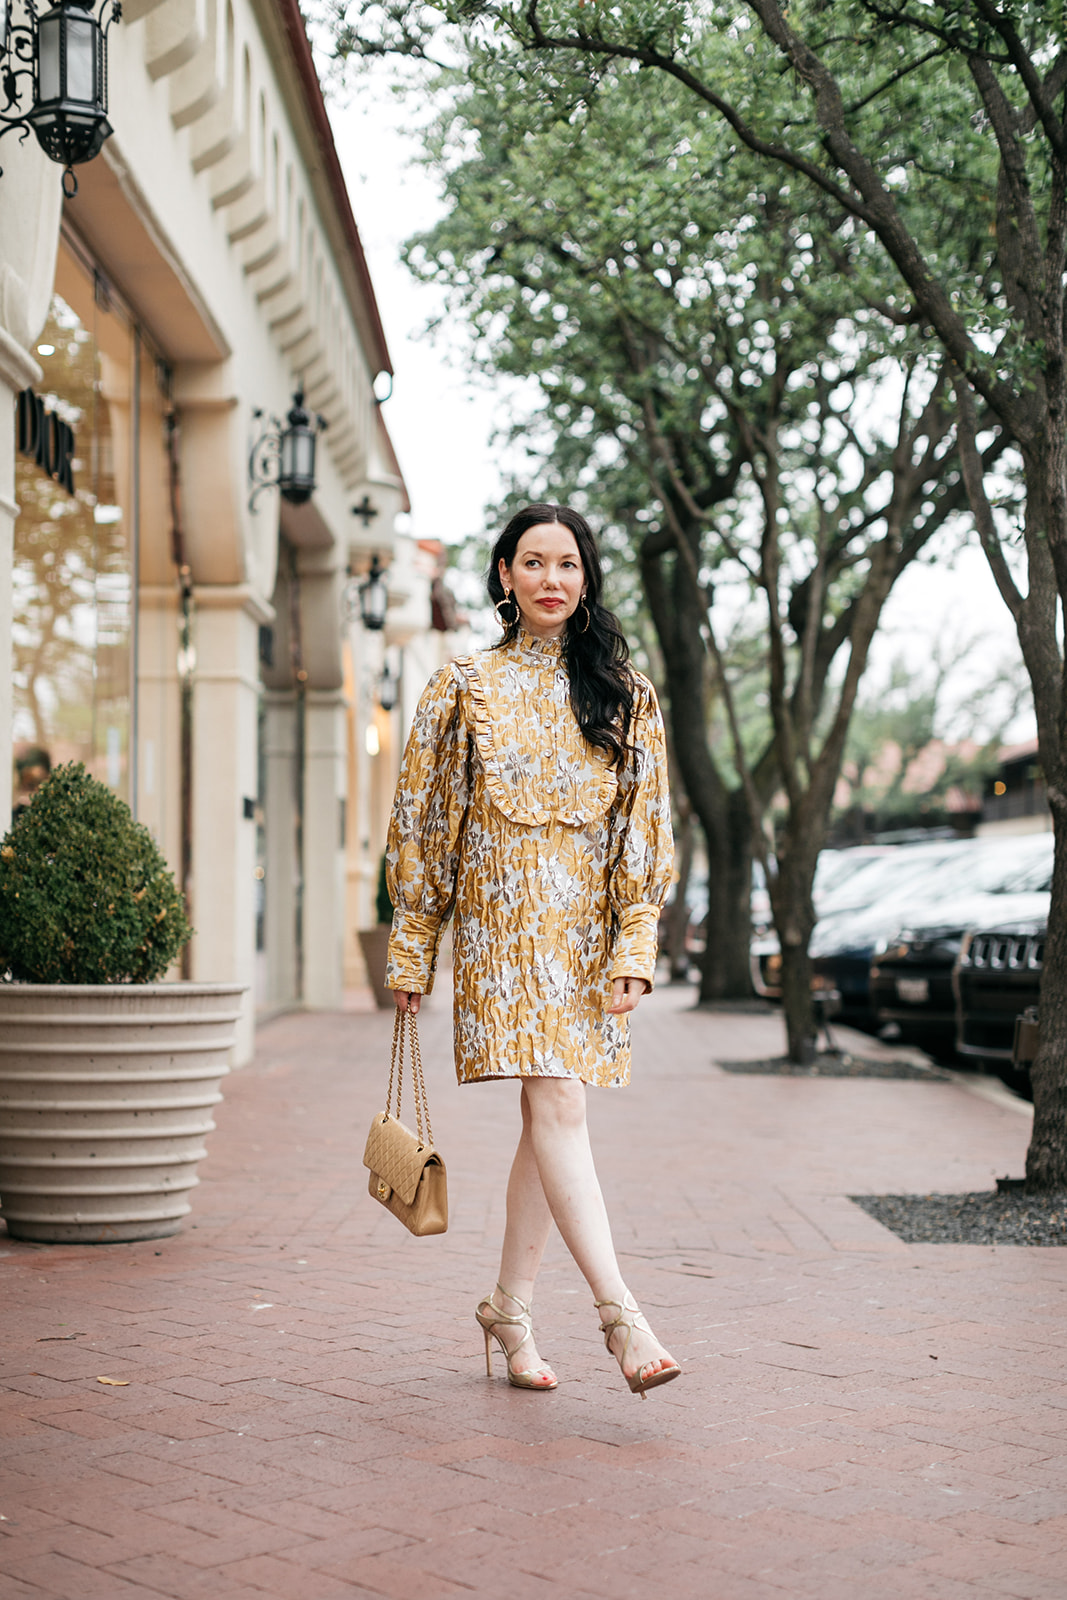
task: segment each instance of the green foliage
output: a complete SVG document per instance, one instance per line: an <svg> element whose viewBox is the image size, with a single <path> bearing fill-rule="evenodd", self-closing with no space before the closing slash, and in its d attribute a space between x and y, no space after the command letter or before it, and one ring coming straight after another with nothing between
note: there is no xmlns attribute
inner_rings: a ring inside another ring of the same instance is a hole
<svg viewBox="0 0 1067 1600"><path fill-rule="evenodd" d="M161 978L191 935L184 904L171 872L147 829L134 821L127 805L79 764L58 766L16 820L0 847L0 965L13 980L40 983L87 984L154 981Z"/></svg>
<svg viewBox="0 0 1067 1600"><path fill-rule="evenodd" d="M392 923L394 908L388 891L387 880L387 857L383 854L380 859L376 896L376 912L379 925L387 925Z"/></svg>
<svg viewBox="0 0 1067 1600"><path fill-rule="evenodd" d="M673 553L679 530L692 549L724 635L757 630L748 601L762 589L786 630L786 695L802 680L799 640L815 659L807 676L816 702L833 656L848 642L875 549L894 514L895 577L961 501L949 471L948 424L935 418L926 460L917 462L929 494L909 507L889 478L905 447L928 432L916 422L937 381L936 364L918 330L889 327L862 302L894 292L881 250L860 231L844 228L838 206L750 156L716 118L692 118L689 92L660 75L562 57L489 54L472 43L465 71L440 75L445 104L428 137L428 159L441 176L448 210L439 224L407 246L409 264L448 296L450 331L468 329L473 364L493 382L502 374L524 380L511 440L524 443L530 466L517 472L511 494L575 503L601 527L611 595L629 630L642 632L636 574L656 559L676 598L693 584ZM738 697L748 759L756 760L769 734L766 667L746 645ZM786 118L792 90L769 80L762 101ZM712 737L725 781L733 783L728 740ZM733 44L718 46L717 69L728 70ZM671 630L686 626L675 609Z"/></svg>
<svg viewBox="0 0 1067 1600"><path fill-rule="evenodd" d="M1064 331L1067 320L1066 6L1063 0L428 0L329 0L351 23L341 54L470 55L475 85L483 65L502 66L546 125L593 106L610 74L656 77L667 101L677 85L686 93L675 122L677 148L695 147L712 120L727 144L717 171L728 172L744 149L763 163L757 189L828 201L837 221L814 274L837 271L857 329L866 315L892 333L935 338L945 356L938 412L901 409L902 457L925 431L936 443L914 466L895 458L891 470L904 493L948 446L944 414L952 390L966 498L1001 594L1016 618L1033 694L1050 794L1065 791L1062 611L1067 602L1067 494L1062 443L1067 401ZM810 640L811 622L860 602L869 614L852 632L853 654L824 756L843 735L876 612L894 578L894 545L909 546L891 503L871 506L878 479L862 484L853 510L861 526L884 517L886 538L861 546L841 523L839 487L826 472L834 441L828 432L804 515L817 556L782 606L780 573L799 567L797 545L764 539L756 580L768 591L777 754L800 835L827 804L832 762L815 774L807 731L818 716L818 667L840 632L832 622L796 681L801 700L793 737L781 714L789 646ZM1063 1188L1067 1181L1062 1105L1067 1086L1067 1030L1059 1007L1045 1032L1028 1175L1035 1186ZM1022 528L1030 588L1020 589L1004 556L1005 526L986 484L1006 448L1020 457L1027 496ZM813 1030L801 944L810 904L786 909L797 960L782 941L790 1056L803 1061L803 1027ZM558 329L544 337L545 369L558 372L576 327L571 305L529 274L530 309L546 308ZM1058 871L1045 976L1057 994L1064 986L1064 874ZM765 450L764 521L795 525L797 502L779 491L778 462ZM506 226L483 231L481 258L456 259L473 284L496 266ZM659 409L662 360L653 360L625 399L636 410ZM545 411L566 429L565 407L598 392L562 373ZM623 242L623 270L589 285L610 302L636 259L632 226ZM685 452L676 451L659 499L667 511L678 483L688 490ZM724 540L719 497L703 505L689 491L687 505ZM524 55L534 56L546 77L531 93L518 67ZM628 453L636 424L624 417L614 435L618 454ZM689 346L674 348L678 368L699 370L703 358ZM532 216L553 208L543 189L526 189ZM801 807L803 765L819 795L819 806ZM870 580L841 606L850 566ZM568 103L560 88L585 70L589 86ZM787 315L802 296L791 272L784 307ZM857 445L846 415L842 460ZM728 227L749 212L729 204L723 212ZM635 317L630 328L639 349L647 328ZM745 470L754 474L758 452L746 452ZM759 434L759 418L746 413L749 434ZM732 423L737 392L723 396Z"/></svg>
<svg viewBox="0 0 1067 1600"><path fill-rule="evenodd" d="M1042 128L1062 119L1063 65L1055 59L1067 38L1067 0L790 0L622 0L612 5L580 0L311 0L343 62L396 53L426 63L462 57L474 83L489 70L511 75L515 91L544 120L594 100L612 73L657 80L652 92L673 103L678 143L695 142L721 115L727 162L751 150L768 184L788 178L807 202L818 192L837 212L838 240L845 249L864 238L864 260L848 267L853 299L902 328L930 322L982 393L1020 421L1030 420L1030 397L1052 352L1036 311L1046 270L1055 280L1062 157L1054 155ZM1009 143L1018 187L1005 191L1000 142ZM944 314L933 319L923 290L935 283ZM586 88L568 100L568 86L585 77Z"/></svg>

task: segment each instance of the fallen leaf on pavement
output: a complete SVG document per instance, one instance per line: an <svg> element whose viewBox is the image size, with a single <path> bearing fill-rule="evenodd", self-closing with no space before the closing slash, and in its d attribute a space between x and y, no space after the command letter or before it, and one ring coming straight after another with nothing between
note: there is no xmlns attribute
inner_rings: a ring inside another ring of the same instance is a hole
<svg viewBox="0 0 1067 1600"><path fill-rule="evenodd" d="M96 1381L102 1384L110 1386L129 1386L129 1380L118 1380L105 1376L98 1376Z"/></svg>

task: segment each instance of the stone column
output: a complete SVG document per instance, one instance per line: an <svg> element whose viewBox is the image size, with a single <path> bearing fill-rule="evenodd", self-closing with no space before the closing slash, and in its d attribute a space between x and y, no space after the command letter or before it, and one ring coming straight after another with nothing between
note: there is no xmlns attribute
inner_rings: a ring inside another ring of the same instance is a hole
<svg viewBox="0 0 1067 1600"><path fill-rule="evenodd" d="M353 864L354 900L357 928L371 928L377 923L376 900L378 862L373 848L372 825L372 793L376 758L369 753L367 746L367 730L373 719L373 680L375 672L380 669L381 646L380 637L371 636L357 619L350 628L353 669L354 745L355 793L350 797L352 846L348 857Z"/></svg>
<svg viewBox="0 0 1067 1600"><path fill-rule="evenodd" d="M148 827L175 874L180 880L181 858L181 811L180 688L178 676L179 598L175 584L140 585L137 674L139 745L137 783L137 817Z"/></svg>
<svg viewBox="0 0 1067 1600"><path fill-rule="evenodd" d="M297 704L294 690L267 690L265 697L264 754L265 762L264 822L266 841L265 855L267 990L269 1005L282 1007L292 1004L301 998L297 965L297 902L301 867L297 853Z"/></svg>
<svg viewBox="0 0 1067 1600"><path fill-rule="evenodd" d="M345 700L342 691L309 690L306 696L304 810L303 982L305 1003L311 1009L339 1009L342 1003L345 896L345 862L341 827L342 805L346 788Z"/></svg>
<svg viewBox="0 0 1067 1600"><path fill-rule="evenodd" d="M253 1054L255 946L255 821L251 813L257 787L258 627L269 616L247 587L222 585L197 587L195 594L197 608L192 770L193 795L192 918L195 929L192 977L199 981L230 981L247 985L237 1029L235 1064L244 1064Z"/></svg>

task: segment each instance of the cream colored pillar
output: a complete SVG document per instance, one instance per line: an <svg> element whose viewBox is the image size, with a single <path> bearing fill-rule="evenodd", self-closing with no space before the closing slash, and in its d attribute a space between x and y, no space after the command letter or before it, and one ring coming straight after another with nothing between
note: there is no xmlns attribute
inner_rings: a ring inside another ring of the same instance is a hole
<svg viewBox="0 0 1067 1600"><path fill-rule="evenodd" d="M139 640L137 670L138 730L137 815L151 832L177 877L181 872L181 816L180 687L178 679L178 593L175 585L141 585L139 592Z"/></svg>
<svg viewBox="0 0 1067 1600"><path fill-rule="evenodd" d="M196 933L192 952L193 979L200 981L231 981L247 985L237 1029L235 1064L244 1064L253 1054L255 940L255 823L250 813L257 789L258 626L268 615L257 608L253 594L241 586L203 586L196 589L197 612L192 765L192 918Z"/></svg>
<svg viewBox="0 0 1067 1600"><path fill-rule="evenodd" d="M296 929L300 866L297 854L297 708L294 690L269 690L265 697L264 742L265 779L264 806L265 848L265 926L267 965L267 997L269 1006L288 1006L300 999Z"/></svg>
<svg viewBox="0 0 1067 1600"><path fill-rule="evenodd" d="M342 691L309 690L306 696L304 798L303 986L305 1003L311 1009L339 1009L342 1003L345 894L345 861L341 828L342 806L346 788L345 700Z"/></svg>
<svg viewBox="0 0 1067 1600"><path fill-rule="evenodd" d="M376 757L368 750L368 729L374 721L373 681L376 671L380 671L381 645L380 636L372 635L356 619L350 629L353 670L355 745L354 753L355 793L349 798L352 811L350 824L354 837L354 849L349 855L354 862L355 912L358 929L373 928L377 920L375 901L376 897L378 866L373 847L372 795Z"/></svg>

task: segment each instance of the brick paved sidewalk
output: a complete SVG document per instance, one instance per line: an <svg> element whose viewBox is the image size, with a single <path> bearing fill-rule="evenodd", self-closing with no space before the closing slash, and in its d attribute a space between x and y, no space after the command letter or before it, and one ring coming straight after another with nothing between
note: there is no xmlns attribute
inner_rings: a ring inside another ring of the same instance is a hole
<svg viewBox="0 0 1067 1600"><path fill-rule="evenodd" d="M845 1198L850 1192L967 1190L1022 1169L1029 1122L1017 1109L951 1083L753 1078L724 1075L712 1062L780 1050L776 1016L694 1013L688 992L662 989L636 1015L635 1086L590 1097L595 1143L629 1281L686 1371L643 1404L629 1394L598 1336L588 1294L558 1243L550 1251L537 1305L542 1348L561 1376L557 1393L533 1396L487 1380L472 1307L493 1281L508 1157L517 1126L515 1085L454 1086L446 1006L440 997L422 1018L436 1135L449 1160L453 1222L445 1238L413 1240L366 1196L361 1140L382 1098L390 1017L372 1014L280 1018L263 1030L257 1065L231 1077L185 1233L156 1243L89 1248L18 1245L0 1234L0 1593L4 1600L332 1600L338 1597L660 1600L964 1600L1067 1597L1067 1404L1062 1333L1067 1251L904 1245Z"/></svg>

